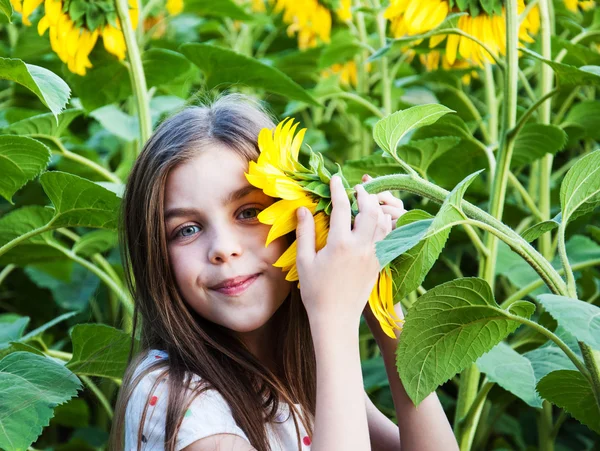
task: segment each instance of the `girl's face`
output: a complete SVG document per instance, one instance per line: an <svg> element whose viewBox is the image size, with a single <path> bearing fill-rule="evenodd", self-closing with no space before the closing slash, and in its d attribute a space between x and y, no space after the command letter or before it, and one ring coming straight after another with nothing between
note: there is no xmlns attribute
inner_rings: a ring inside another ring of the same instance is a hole
<svg viewBox="0 0 600 451"><path fill-rule="evenodd" d="M187 304L203 317L239 333L256 331L264 326L285 300L291 289L291 283L285 280L285 273L272 265L289 245L284 236L264 247L270 226L260 223L257 218L259 212L276 201L248 183L244 175L249 163L240 155L223 145L215 145L203 150L197 156L172 169L167 178L165 189L165 229L170 263L180 292ZM234 286L222 287L227 282L233 282ZM251 277L240 285L235 282Z"/></svg>

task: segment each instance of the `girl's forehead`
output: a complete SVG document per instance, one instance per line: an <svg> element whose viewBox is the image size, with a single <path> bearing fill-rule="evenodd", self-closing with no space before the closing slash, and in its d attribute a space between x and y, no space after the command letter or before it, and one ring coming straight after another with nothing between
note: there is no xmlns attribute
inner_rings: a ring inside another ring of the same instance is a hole
<svg viewBox="0 0 600 451"><path fill-rule="evenodd" d="M168 174L165 186L165 205L192 202L196 203L200 197L221 197L248 184L245 174L248 168L248 161L240 153L223 146L204 148L198 154L175 167Z"/></svg>

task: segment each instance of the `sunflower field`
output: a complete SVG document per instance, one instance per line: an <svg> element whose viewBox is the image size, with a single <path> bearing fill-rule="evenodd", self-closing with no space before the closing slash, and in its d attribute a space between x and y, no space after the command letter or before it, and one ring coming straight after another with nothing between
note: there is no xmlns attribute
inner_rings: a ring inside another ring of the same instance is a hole
<svg viewBox="0 0 600 451"><path fill-rule="evenodd" d="M461 450L600 450L600 208L600 7L591 0L137 0L0 0L0 450L105 450L113 411L132 340L133 301L127 289L118 244L118 213L125 180L142 147L160 120L214 92L242 92L264 100L279 117L294 117L306 130L298 157L317 180L341 172L350 187L361 182L364 173L374 177L363 184L370 194L390 190L408 207L391 233L377 244L377 254L386 276L393 280L393 303L401 302L406 315L397 353L397 372L415 406L435 390L451 422ZM365 389L378 408L397 424L384 363L367 325L360 323L361 356Z"/></svg>

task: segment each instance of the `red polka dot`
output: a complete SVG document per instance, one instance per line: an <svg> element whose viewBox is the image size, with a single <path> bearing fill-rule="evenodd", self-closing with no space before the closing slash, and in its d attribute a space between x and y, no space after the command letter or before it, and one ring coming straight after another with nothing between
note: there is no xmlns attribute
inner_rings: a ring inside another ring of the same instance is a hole
<svg viewBox="0 0 600 451"><path fill-rule="evenodd" d="M152 398L150 400L149 404L152 406L154 406L157 402L158 399L157 396L152 396Z"/></svg>
<svg viewBox="0 0 600 451"><path fill-rule="evenodd" d="M303 441L304 445L310 446L309 445L311 444L311 440L309 436L305 436L303 439Z"/></svg>

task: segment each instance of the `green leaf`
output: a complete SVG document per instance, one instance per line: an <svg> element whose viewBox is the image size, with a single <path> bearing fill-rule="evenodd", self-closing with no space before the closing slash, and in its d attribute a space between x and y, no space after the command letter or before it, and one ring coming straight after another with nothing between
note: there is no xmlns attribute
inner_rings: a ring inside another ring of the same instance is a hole
<svg viewBox="0 0 600 451"><path fill-rule="evenodd" d="M115 104L106 105L90 112L89 115L95 119L107 130L114 135L128 142L132 142L137 139L139 139L139 123L137 117L132 116L125 113Z"/></svg>
<svg viewBox="0 0 600 451"><path fill-rule="evenodd" d="M374 391L383 387L389 386L389 381L383 358L380 356L377 357L361 361L361 366L365 390L368 392Z"/></svg>
<svg viewBox="0 0 600 451"><path fill-rule="evenodd" d="M555 229L560 225L561 220L561 216L559 213L556 217L546 221L541 222L530 227L521 233L521 235L526 241L531 242L538 238L545 233Z"/></svg>
<svg viewBox="0 0 600 451"><path fill-rule="evenodd" d="M206 84L209 89L225 84L237 84L261 89L282 95L291 99L299 100L315 106L321 106L316 100L307 93L304 89L285 74L277 69L254 59L225 48L201 43L188 43L180 46L179 50L206 75Z"/></svg>
<svg viewBox="0 0 600 451"><path fill-rule="evenodd" d="M395 112L380 120L374 125L373 136L377 144L391 155L397 155L397 147L401 140L412 130L435 123L438 119L446 114L454 111L442 105L436 104L430 104L426 105L420 105Z"/></svg>
<svg viewBox="0 0 600 451"><path fill-rule="evenodd" d="M560 197L562 212L562 222L567 222L593 210L600 204L600 149L583 156L573 165L564 178L561 185L560 193Z"/></svg>
<svg viewBox="0 0 600 451"><path fill-rule="evenodd" d="M559 63L546 59L541 55L529 49L522 47L519 50L552 67L557 77L559 86L599 85L600 85L600 66L586 66L576 67L571 65Z"/></svg>
<svg viewBox="0 0 600 451"><path fill-rule="evenodd" d="M514 315L500 308L495 301L490 287L485 280L477 278L462 278L445 283L430 290L419 298L408 311L397 353L397 368L404 386L413 403L417 405L440 385L473 363L519 327L520 323ZM532 303L527 312L529 317L535 308Z"/></svg>
<svg viewBox="0 0 600 451"><path fill-rule="evenodd" d="M253 17L247 13L239 6L230 0L221 0L217 1L209 0L186 0L184 3L184 12L189 13L194 13L201 17L208 16L224 17L236 20L249 21L253 19Z"/></svg>
<svg viewBox="0 0 600 451"><path fill-rule="evenodd" d="M566 128L575 127L583 130L582 138L588 138L596 140L600 140L600 106L598 102L594 100L595 101L586 101L578 103L568 110L569 111L563 122L560 124L562 128Z"/></svg>
<svg viewBox="0 0 600 451"><path fill-rule="evenodd" d="M501 342L477 360L476 364L479 370L487 375L488 380L496 383L519 398L532 407L537 408L542 408L542 400L537 393L535 389L537 383L531 362L526 358L517 352L504 342Z"/></svg>
<svg viewBox="0 0 600 451"><path fill-rule="evenodd" d="M516 137L513 154L511 162L511 167L518 167L526 165L542 157L547 153L554 154L563 149L567 141L567 134L559 127L553 125L528 123L524 125Z"/></svg>
<svg viewBox="0 0 600 451"><path fill-rule="evenodd" d="M92 111L105 105L115 103L125 99L132 94L128 71L126 66L122 63L117 61L107 61L88 70L85 76L81 76L74 74L69 74L67 79L74 92L79 98L84 109L88 112ZM102 85L102 89L97 88Z"/></svg>
<svg viewBox="0 0 600 451"><path fill-rule="evenodd" d="M24 63L21 59L0 58L0 78L7 79L22 85L34 93L40 99L43 104L49 108L55 117L63 110L70 96L70 88L62 79L49 70L42 67Z"/></svg>
<svg viewBox="0 0 600 451"><path fill-rule="evenodd" d="M587 344L595 349L600 350L600 308L596 306L583 301L553 294L542 294L536 297L539 301L558 323L560 325L579 340Z"/></svg>
<svg viewBox="0 0 600 451"><path fill-rule="evenodd" d="M10 0L0 0L0 12L6 16L10 24L11 22L12 24L11 16L12 18L13 9Z"/></svg>
<svg viewBox="0 0 600 451"><path fill-rule="evenodd" d="M82 387L78 378L62 365L48 358L39 356L28 352L14 352L0 361L0 396L3 400L0 404L0 448L10 451L25 450L34 442L52 417L54 408L72 398Z"/></svg>
<svg viewBox="0 0 600 451"><path fill-rule="evenodd" d="M559 370L551 373L546 376L538 383L537 388L540 395L552 403L563 409L583 424L587 426L592 430L600 434L600 411L591 386L585 377L579 371L565 370Z"/></svg>
<svg viewBox="0 0 600 451"><path fill-rule="evenodd" d="M539 381L548 374L554 371L564 369L573 370L577 369L574 364L558 346L552 342L547 341L545 344L538 348L523 354L531 363L537 381ZM560 338L571 348L575 351L580 352L575 338L559 326L554 333ZM566 334L570 338L565 338Z"/></svg>
<svg viewBox="0 0 600 451"><path fill-rule="evenodd" d="M320 56L318 66L319 70L323 70L328 68L335 64L343 64L349 61L353 60L354 56L360 52L362 48L360 43L352 33L347 29L337 29L331 38L331 42L329 45L325 46Z"/></svg>
<svg viewBox="0 0 600 451"><path fill-rule="evenodd" d="M27 233L31 233L38 229L43 230L52 218L52 212L50 209L35 205L31 205L9 212L0 218L0 247L4 246ZM61 252L49 245L50 243L55 242L50 231L44 231L46 232L34 234L28 239L22 242L15 248L9 250L0 256L0 264L5 265L12 263L21 266L35 262L48 261L53 261L57 259L66 258Z"/></svg>
<svg viewBox="0 0 600 451"><path fill-rule="evenodd" d="M430 165L436 160L440 158L450 150L454 149L462 139L456 136L441 136L417 140L411 140L408 144L399 146L397 150L397 155L412 167L426 177Z"/></svg>
<svg viewBox="0 0 600 451"><path fill-rule="evenodd" d="M157 48L152 48L144 52L142 56L142 61L148 87L171 83L175 80L189 72L192 66L189 60L183 55L172 50Z"/></svg>
<svg viewBox="0 0 600 451"><path fill-rule="evenodd" d="M105 252L117 246L118 242L118 237L115 231L110 230L100 229L88 233L82 236L73 246L73 252L84 257L90 257L95 254Z"/></svg>
<svg viewBox="0 0 600 451"><path fill-rule="evenodd" d="M51 153L47 146L37 140L22 136L0 135L0 172L2 176L0 179L0 195L13 204L12 199L15 193L29 181L37 177L40 173L46 169L50 161Z"/></svg>
<svg viewBox="0 0 600 451"><path fill-rule="evenodd" d="M41 175L40 180L44 190L52 202L55 208L55 214L51 221L52 228L65 227L90 227L110 229L116 229L119 204L119 198L112 192L86 179L70 174L58 171L50 171Z"/></svg>
<svg viewBox="0 0 600 451"><path fill-rule="evenodd" d="M71 334L73 345L73 357L65 366L76 374L115 378L122 378L128 362L128 358L131 342L131 336L123 331L101 324L79 324L74 327Z"/></svg>
<svg viewBox="0 0 600 451"><path fill-rule="evenodd" d="M62 112L57 116L58 124L51 113L39 114L13 123L4 131L24 136L33 135L45 135L58 138L62 136L72 121L84 112L80 109L69 109Z"/></svg>
<svg viewBox="0 0 600 451"><path fill-rule="evenodd" d="M433 262L437 259L448 237L452 225L463 222L467 218L460 207L465 191L475 178L482 171L479 171L470 175L458 184L448 195L444 201L437 215L432 219L420 220L395 229L382 240L376 243L376 253L382 268L396 258L414 247L423 239L427 239L439 235L432 243L433 247L427 247L426 251L431 251L426 260L418 260L415 264L422 264L426 261L430 262L436 252Z"/></svg>
<svg viewBox="0 0 600 451"><path fill-rule="evenodd" d="M368 174L373 177L402 173L403 171L396 161L390 157L382 154L373 154L357 160L346 160L343 167L343 173L347 178L350 184L353 185L361 183L363 174Z"/></svg>
<svg viewBox="0 0 600 451"><path fill-rule="evenodd" d="M14 341L21 338L31 318L11 313L0 314L0 348L5 347L9 341Z"/></svg>

